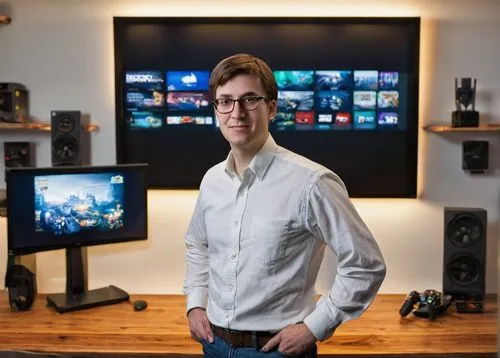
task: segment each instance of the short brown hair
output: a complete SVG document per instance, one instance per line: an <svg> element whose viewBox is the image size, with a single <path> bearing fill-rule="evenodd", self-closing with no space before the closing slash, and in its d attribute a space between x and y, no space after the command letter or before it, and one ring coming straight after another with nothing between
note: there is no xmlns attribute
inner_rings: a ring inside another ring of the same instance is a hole
<svg viewBox="0 0 500 358"><path fill-rule="evenodd" d="M253 75L259 78L264 89L267 100L277 100L278 90L276 80L270 67L262 60L250 54L236 54L220 61L211 72L209 83L209 94L212 99L215 99L216 91L218 87L223 85L236 76L243 74Z"/></svg>

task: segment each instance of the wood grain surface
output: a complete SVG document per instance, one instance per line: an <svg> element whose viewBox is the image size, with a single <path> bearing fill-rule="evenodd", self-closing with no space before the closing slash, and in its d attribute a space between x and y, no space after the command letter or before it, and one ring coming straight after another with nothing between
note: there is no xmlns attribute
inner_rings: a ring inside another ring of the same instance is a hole
<svg viewBox="0 0 500 358"><path fill-rule="evenodd" d="M15 312L10 309L7 294L0 290L0 351L11 350L79 354L83 356L100 354L112 356L177 356L186 357L201 356L201 346L190 338L185 312L185 297L181 295L131 295L131 301L144 298L149 304L145 311L135 312L130 302L60 314L47 307L44 295L38 295L31 311ZM328 341L317 344L320 357L358 357L370 355L380 357L403 357L409 355L416 357L442 357L446 356L461 357L495 357L497 350L497 308L496 297L488 297L483 314L458 314L453 306L435 321L410 315L402 319L398 313L405 295L379 295L361 318L344 323Z"/></svg>

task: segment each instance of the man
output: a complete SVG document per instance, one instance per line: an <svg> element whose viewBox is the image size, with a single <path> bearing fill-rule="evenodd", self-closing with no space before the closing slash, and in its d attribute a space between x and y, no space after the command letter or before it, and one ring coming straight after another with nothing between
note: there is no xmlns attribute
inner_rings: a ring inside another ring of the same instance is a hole
<svg viewBox="0 0 500 358"><path fill-rule="evenodd" d="M184 290L186 294L189 326L192 336L203 344L205 357L278 357L284 355L316 357L316 341L328 339L340 324L363 313L376 294L385 276L385 264L378 246L351 203L343 183L333 172L318 164L278 146L268 132L269 123L275 118L277 107L277 85L272 71L264 61L247 54L239 54L222 60L211 73L209 90L222 133L232 148L226 160L208 170L201 183L199 197L186 235L187 255L187 270ZM316 302L315 283L326 245L338 256L338 268L334 283L327 296Z"/></svg>

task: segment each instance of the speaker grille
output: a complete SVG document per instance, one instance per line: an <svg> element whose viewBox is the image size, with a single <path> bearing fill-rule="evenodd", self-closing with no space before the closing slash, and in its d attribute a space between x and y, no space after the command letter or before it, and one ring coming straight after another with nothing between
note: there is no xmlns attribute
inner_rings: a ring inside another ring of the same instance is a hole
<svg viewBox="0 0 500 358"><path fill-rule="evenodd" d="M56 159L65 162L70 162L76 159L78 156L79 147L78 142L75 137L68 135L61 135L54 140L53 147L54 155Z"/></svg>
<svg viewBox="0 0 500 358"><path fill-rule="evenodd" d="M73 131L75 127L75 118L67 114L61 114L56 117L56 125L58 130L63 133L69 133Z"/></svg>
<svg viewBox="0 0 500 358"><path fill-rule="evenodd" d="M468 254L463 254L455 257L451 259L447 266L448 275L453 282L460 285L469 285L474 283L479 280L480 272L479 268L481 263L477 258L473 256Z"/></svg>
<svg viewBox="0 0 500 358"><path fill-rule="evenodd" d="M455 246L460 247L467 247L473 245L484 236L484 230L483 226L481 222L477 216L472 214L462 214L456 216L450 223L448 233L449 237L448 238Z"/></svg>

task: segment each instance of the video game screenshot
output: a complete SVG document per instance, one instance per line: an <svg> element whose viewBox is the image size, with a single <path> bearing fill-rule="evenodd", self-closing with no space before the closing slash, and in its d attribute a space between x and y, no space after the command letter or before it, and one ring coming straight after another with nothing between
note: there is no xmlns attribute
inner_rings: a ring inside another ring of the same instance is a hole
<svg viewBox="0 0 500 358"><path fill-rule="evenodd" d="M108 231L117 230L124 226L124 178L121 174L112 173L100 174L69 174L38 176L34 177L35 201L35 231L40 232L47 232L56 235L66 235L86 231Z"/></svg>
<svg viewBox="0 0 500 358"><path fill-rule="evenodd" d="M169 71L166 73L167 83L167 91L207 91L210 72L208 71Z"/></svg>

